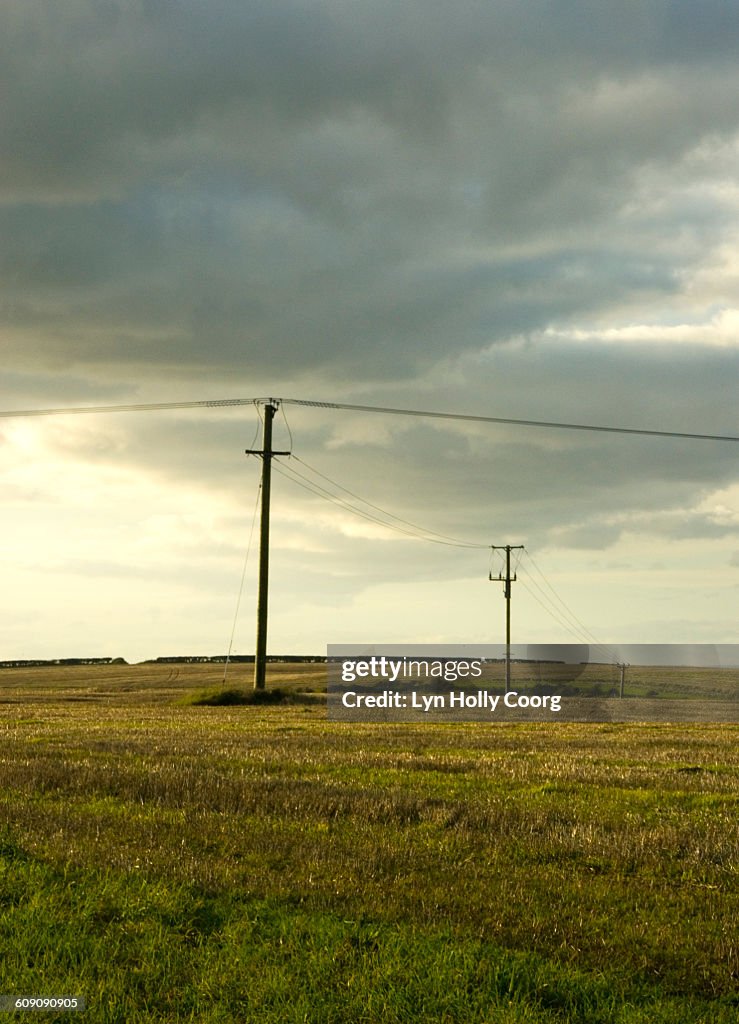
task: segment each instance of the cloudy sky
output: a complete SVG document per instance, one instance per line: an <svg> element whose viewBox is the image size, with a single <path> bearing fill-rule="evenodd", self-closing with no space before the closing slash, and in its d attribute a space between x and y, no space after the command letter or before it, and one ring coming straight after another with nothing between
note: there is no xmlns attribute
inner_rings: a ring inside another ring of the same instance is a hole
<svg viewBox="0 0 739 1024"><path fill-rule="evenodd" d="M716 434L739 434L739 6L722 0L635 0L598 4L546 0L294 0L5 0L0 11L0 409L11 410L267 396ZM739 447L734 444L397 417L284 405L275 423L275 444L296 453L274 476L270 648L280 652L323 652L327 643L496 642L503 637L504 603L490 544L526 544L514 590L514 637L523 643L573 642L572 619L602 643L735 643L739 604ZM0 658L220 653L230 645L261 466L243 450L258 444L258 406L0 420L2 603ZM475 547L438 544L390 531L306 489L307 478L343 496L313 470L404 520ZM233 641L235 653L253 652L256 554L252 543Z"/></svg>

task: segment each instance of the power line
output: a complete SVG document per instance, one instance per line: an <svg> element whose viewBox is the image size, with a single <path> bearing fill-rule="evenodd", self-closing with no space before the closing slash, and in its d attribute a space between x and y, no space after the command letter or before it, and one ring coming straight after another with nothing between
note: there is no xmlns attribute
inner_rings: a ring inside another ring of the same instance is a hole
<svg viewBox="0 0 739 1024"><path fill-rule="evenodd" d="M573 625L563 616L559 614L556 608L552 603L548 603L543 591L539 587L540 598L522 577L519 582L539 606L546 612L567 632L580 643L586 643L590 648L597 647L609 661L614 662L618 659L613 649L601 644L593 643L587 634ZM536 585L534 579L529 576L529 582Z"/></svg>
<svg viewBox="0 0 739 1024"><path fill-rule="evenodd" d="M292 458L334 487L385 516L411 529L402 528L352 504L284 463L274 466L276 471L311 493L366 520L417 539L454 546L476 549L491 549L491 558L501 546L476 544L457 540L413 524L368 501L308 464L304 460L293 454ZM529 581L539 592L540 598L524 580L520 581L535 601L580 642L585 642L596 647L606 653L610 660L617 660L615 651L598 640L567 605L551 584L531 554L524 546L515 546L518 553L514 567L508 569L509 579L513 579L523 557L529 560L553 597L548 595L533 576L529 574Z"/></svg>
<svg viewBox="0 0 739 1024"><path fill-rule="evenodd" d="M19 418L82 414L161 411L182 409L235 407L270 402L315 408L439 419L461 422L473 422L556 429L610 433L615 434L709 441L739 442L739 435L711 434L692 432L660 430L585 423L550 421L422 410L296 399L231 398L188 402L154 403L15 410L0 411L0 418Z"/></svg>
<svg viewBox="0 0 739 1024"><path fill-rule="evenodd" d="M335 487L383 515L396 520L411 529L406 529L356 506L284 463L276 464L273 469L307 491L359 517L415 539L475 549L491 549L493 557L500 546L473 544L452 539L417 526L390 513L339 484L293 454L292 458ZM569 608L547 579L529 551L522 546L515 546L519 552L514 568L508 571L513 572L514 576L508 576L509 580L514 578L522 558L527 558L538 572L554 599L547 594L533 576L529 575L530 586L523 580L519 580L532 598L568 632L581 643L586 643L603 651L610 661L617 661L616 652L608 646L600 643ZM535 587L541 597L531 588Z"/></svg>
<svg viewBox="0 0 739 1024"><path fill-rule="evenodd" d="M254 405L259 413L261 404L275 409L286 404L305 407L390 415L440 419L449 421L486 423L552 429L563 429L649 437L693 440L739 442L739 436L649 429L596 424L538 420L490 416L298 399L231 398L184 402L154 403L0 411L0 418L21 418L66 415L161 411L206 408L222 408ZM338 484L298 459L308 469L369 507L381 513L386 519L380 519L333 494L290 467L283 466L277 469L300 486L367 520L412 537L450 546L481 549L489 546L454 540L424 529L383 510ZM578 632L585 633L600 649L609 650L591 635L558 596L530 555L526 553L570 620L576 623ZM530 577L547 601L551 603L534 579ZM562 625L561 617L550 610ZM402 523L410 529L405 529L396 523ZM285 419L288 431L292 437L289 425ZM397 522L387 522L388 518Z"/></svg>
<svg viewBox="0 0 739 1024"><path fill-rule="evenodd" d="M477 550L486 549L491 546L454 539L419 526L401 518L360 497L306 464L303 460L298 459L304 466L325 479L334 486L346 492L359 501L395 522L390 522L364 509L358 507L340 496L335 494L287 464L280 464L272 467L279 473L315 495L370 522L413 538L443 545Z"/></svg>
<svg viewBox="0 0 739 1024"><path fill-rule="evenodd" d="M233 622L227 654L224 666L223 685L225 687L229 665L231 657L241 601L243 592L254 532L261 493L261 480L257 490L256 497L249 536L243 565L239 590L235 610Z"/></svg>
<svg viewBox="0 0 739 1024"><path fill-rule="evenodd" d="M645 429L566 422L497 417L432 411L370 406L344 403L322 402L293 399L282 399L283 403L303 406L374 413L444 419L458 421L492 423L536 427L605 432L623 434L688 439L739 442L739 436Z"/></svg>
<svg viewBox="0 0 739 1024"><path fill-rule="evenodd" d="M274 470L309 492L329 502L366 520L417 539L454 546L478 549L491 549L493 556L502 546L474 544L455 540L417 526L388 512L328 477L297 456L291 456L303 466L335 487L371 508L411 529L404 529L348 502L285 463L274 466ZM584 642L603 651L611 661L617 660L614 650L599 642L568 607L555 590L524 545L502 547L510 559L510 551L515 548L518 552L515 565L512 570L508 561L506 577L498 577L506 583L506 595L510 600L510 584L523 557L527 557L535 568L559 605L560 609L531 575L530 582L541 594L541 599L524 580L519 581L539 605L580 642ZM506 642L510 645L509 625Z"/></svg>
<svg viewBox="0 0 739 1024"><path fill-rule="evenodd" d="M366 520L384 527L395 530L417 539L417 534L410 531L404 530L354 506L315 483L292 468L284 465L275 466L275 471L310 493Z"/></svg>
<svg viewBox="0 0 739 1024"><path fill-rule="evenodd" d="M553 596L554 600L546 593L533 576L529 574L529 581L541 593L541 600L526 584L524 580L521 581L532 597L574 636L581 641L595 646L604 652L613 661L617 661L617 652L611 647L602 643L593 635L568 606L554 588L538 565L529 551L525 548L524 555L540 575L544 583Z"/></svg>
<svg viewBox="0 0 739 1024"><path fill-rule="evenodd" d="M490 549L490 544L481 544L464 541L421 527L385 510L338 483L308 464L296 455L292 456L309 470L335 487L371 508L396 521L419 531L424 535L423 539L439 538L439 542L445 542L460 547L466 547L476 549Z"/></svg>
<svg viewBox="0 0 739 1024"><path fill-rule="evenodd" d="M178 409L231 407L249 405L257 405L263 399L245 399L237 398L183 402L130 404L95 406L81 406L58 408L15 410L0 411L0 418L18 418L66 415L161 411Z"/></svg>
<svg viewBox="0 0 739 1024"><path fill-rule="evenodd" d="M703 434L596 425L508 418L444 412L293 399L258 399L235 398L169 403L154 403L0 411L0 418L40 417L44 416L178 410L202 408L222 408L254 405L260 417L262 403L275 411L286 404L307 407L442 419L453 421L489 423L687 439L725 441L739 441L737 436ZM368 501L295 456L296 460L308 470L369 508L379 512L379 516L358 507L326 489L291 467L282 465L274 469L308 491L366 520L413 538L444 545L472 549L486 549L492 546L458 540L414 524ZM567 607L546 578L529 552L524 552L558 602L569 622L565 621L536 581L530 576L531 583L541 592L545 604L526 586L532 597L562 625L575 635L579 634L603 650L610 651L605 645L600 644ZM251 535L244 566L245 575L251 541ZM510 586L510 566L508 566L506 586ZM285 423L292 442L292 432L285 416Z"/></svg>
<svg viewBox="0 0 739 1024"><path fill-rule="evenodd" d="M541 569L529 551L526 548L523 555L530 561L553 596L568 617L589 637L592 642L602 646L594 635L589 632L585 626L568 606L554 588ZM538 586L535 582L532 577L531 582Z"/></svg>

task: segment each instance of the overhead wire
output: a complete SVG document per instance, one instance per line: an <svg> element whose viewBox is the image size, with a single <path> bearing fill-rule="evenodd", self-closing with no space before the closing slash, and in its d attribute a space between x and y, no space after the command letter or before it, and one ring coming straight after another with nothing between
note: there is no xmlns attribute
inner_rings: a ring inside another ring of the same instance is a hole
<svg viewBox="0 0 739 1024"><path fill-rule="evenodd" d="M459 541L418 526L391 513L357 494L308 464L305 460L293 454L292 459L339 490L372 509L410 529L406 529L355 506L284 463L275 464L274 468L284 476L311 493L327 500L369 521L418 539L449 545L476 549L491 548L492 546ZM531 562L553 596L554 600L546 593L533 576L528 574L530 582L539 592L540 596L523 580L519 581L537 603L580 643L584 642L604 652L609 661L615 662L617 658L615 651L598 640L569 608L546 577L527 549L523 547L518 549L512 571L516 573L525 557ZM491 558L495 558L496 550L493 546Z"/></svg>
<svg viewBox="0 0 739 1024"><path fill-rule="evenodd" d="M591 648L596 648L604 652L605 659L614 663L617 659L613 650L604 645L592 642L588 635L582 632L560 613L554 605L546 600L543 591L539 590L540 597L528 584L525 579L519 579L518 581L537 604L580 644L584 644ZM528 580L533 583L532 579Z"/></svg>
<svg viewBox="0 0 739 1024"><path fill-rule="evenodd" d="M424 527L418 527L414 524L376 505L347 488L333 480L314 467L310 466L307 462L296 455L292 455L294 459L299 462L309 470L339 489L386 516L406 525L422 531L424 535L428 535L458 546L479 549L488 549L490 545L463 541Z"/></svg>
<svg viewBox="0 0 739 1024"><path fill-rule="evenodd" d="M567 632L581 643L585 642L583 636L577 631L576 631L568 621L558 613L557 609L551 603L547 603L540 597L536 593L523 579L519 579L518 581L533 599L550 616Z"/></svg>
<svg viewBox="0 0 739 1024"><path fill-rule="evenodd" d="M255 433L251 443L249 446L249 449L253 450L257 440L259 433L260 425L263 425L263 418L261 410L259 406L255 404L257 415L257 421L255 429Z"/></svg>
<svg viewBox="0 0 739 1024"><path fill-rule="evenodd" d="M284 403L302 406L393 415L410 416L459 421L504 424L533 427L537 427L636 435L699 440L728 441L739 442L739 436L660 430L569 422L500 417L387 407L372 406L346 403L328 402L284 398L279 401Z"/></svg>
<svg viewBox="0 0 739 1024"><path fill-rule="evenodd" d="M244 560L232 627L226 659L224 666L223 683L224 687L226 683L227 674L230 662L237 623L251 549L262 487L261 479L260 481L257 490L249 537Z"/></svg>
<svg viewBox="0 0 739 1024"><path fill-rule="evenodd" d="M585 636L577 625L564 617L566 610L564 603L560 600L565 609L565 613L560 612L555 604L539 585L534 578L530 576L530 581L542 596L540 598L527 584L525 578L517 580L537 603L568 632L583 643ZM502 567L498 567L498 577L493 576L494 562L503 560L503 549L499 546L493 546L491 552L489 576L493 580L504 580ZM525 547L516 546L516 559L511 568L512 578L516 579L521 562L526 551Z"/></svg>
<svg viewBox="0 0 739 1024"><path fill-rule="evenodd" d="M735 435L662 430L595 424L490 416L298 399L233 398L183 402L151 403L0 411L0 418L40 417L46 416L128 412L144 412L183 409L236 407L253 404L261 417L261 404L268 402L281 405L292 446L292 433L284 411L284 404L307 407L390 415L429 418L449 421L500 424L550 429L560 429L653 437L708 441L739 442L739 436ZM413 524L381 509L333 481L301 460L297 460L307 469L382 515L383 519L353 505L293 469L275 465L276 470L306 489L372 522L412 537L450 546L481 549L492 546L454 540ZM610 650L604 645L600 644L567 607L529 554L525 553L578 631L589 637L599 648ZM544 593L531 575L531 583Z"/></svg>
<svg viewBox="0 0 739 1024"><path fill-rule="evenodd" d="M416 532L403 529L380 518L362 510L340 498L319 485L313 483L308 478L289 467L283 464L273 466L274 471L283 476L312 494L330 502L342 509L368 521L386 528L416 539L421 539Z"/></svg>
<svg viewBox="0 0 739 1024"><path fill-rule="evenodd" d="M373 523L413 538L448 546L476 549L486 548L490 545L482 545L450 538L404 520L369 502L333 481L323 474L318 474L334 486L346 492L356 499L387 518L383 518L357 506L312 480L286 463L273 463L274 470L310 492L331 502L339 507ZM318 473L301 460L293 457L308 469Z"/></svg>
<svg viewBox="0 0 739 1024"><path fill-rule="evenodd" d="M289 448L291 452L294 446L293 437L291 429L284 410L284 405L280 402L280 411L282 415L289 437Z"/></svg>
<svg viewBox="0 0 739 1024"><path fill-rule="evenodd" d="M572 618L568 613L549 599L544 591L540 588L532 577L528 577L528 584L526 579L520 579L519 581L534 599L561 625L574 637L581 643L601 649L607 656L609 660L615 660L615 653L613 649L601 643L587 630L578 625L578 621Z"/></svg>
<svg viewBox="0 0 739 1024"><path fill-rule="evenodd" d="M144 403L91 406L81 406L0 411L0 418L38 417L64 415L162 411L178 409L213 408L232 407L257 404L262 400L254 398L236 398L178 402Z"/></svg>
<svg viewBox="0 0 739 1024"><path fill-rule="evenodd" d="M610 660L614 662L618 660L618 654L614 648L601 642L581 621L565 602L552 585L536 562L528 549L524 548L523 554L536 570L554 599L549 597L533 576L527 573L530 583L541 593L541 599L527 586L524 580L520 581L539 604L543 607L573 635L579 637L580 641L592 645L605 652Z"/></svg>
<svg viewBox="0 0 739 1024"><path fill-rule="evenodd" d="M306 407L389 415L431 418L451 421L488 423L551 429L562 429L578 431L592 431L616 434L709 441L739 442L739 435L676 431L559 421L552 421L377 406L357 404L288 398L230 398L198 401L130 404L13 410L0 410L0 418L10 418L105 413L164 411L181 409L234 407L269 402L282 405L287 404Z"/></svg>
<svg viewBox="0 0 739 1024"><path fill-rule="evenodd" d="M568 616L574 620L574 621L585 634L590 636L591 640L595 643L601 646L597 638L593 636L570 608L566 604L545 575L528 549L524 548L523 553L527 559L534 567L550 592Z"/></svg>

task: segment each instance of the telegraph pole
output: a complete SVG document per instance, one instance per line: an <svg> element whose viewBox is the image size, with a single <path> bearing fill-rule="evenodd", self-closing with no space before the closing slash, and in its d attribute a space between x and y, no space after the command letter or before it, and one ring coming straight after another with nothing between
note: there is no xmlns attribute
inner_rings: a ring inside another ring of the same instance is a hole
<svg viewBox="0 0 739 1024"><path fill-rule="evenodd" d="M505 578L500 572L498 577L493 577L491 572L488 576L490 580L496 579L504 582L504 595L506 602L506 647L505 670L505 693L509 693L510 685L510 614L511 592L511 583L517 579L516 573L511 577L510 555L512 550L522 550L525 545L510 545L500 546L492 545L492 550L506 550L506 563Z"/></svg>
<svg viewBox="0 0 739 1024"><path fill-rule="evenodd" d="M271 470L271 458L276 455L290 455L290 452L272 450L272 424L279 405L271 398L264 405L263 446L261 450L246 450L246 454L254 454L262 457L259 573L257 611L257 628L254 673L254 690L265 689L268 606L270 508Z"/></svg>

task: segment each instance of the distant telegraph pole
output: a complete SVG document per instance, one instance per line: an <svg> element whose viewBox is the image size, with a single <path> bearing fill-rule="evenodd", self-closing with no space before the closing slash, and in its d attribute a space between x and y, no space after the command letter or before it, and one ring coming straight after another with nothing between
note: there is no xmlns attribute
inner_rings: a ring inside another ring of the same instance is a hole
<svg viewBox="0 0 739 1024"><path fill-rule="evenodd" d="M290 451L272 451L272 425L274 417L278 410L278 403L271 398L264 406L263 445L262 450L246 450L246 454L254 454L262 457L261 503L260 522L260 547L257 616L257 627L254 674L254 690L261 690L265 688L266 672L268 602L269 564L270 495L271 483L271 460L274 455L291 455Z"/></svg>
<svg viewBox="0 0 739 1024"><path fill-rule="evenodd" d="M511 592L511 583L517 579L516 572L511 578L511 550L522 550L525 545L510 545L500 546L492 545L492 550L505 550L506 556L506 562L505 577L501 573L495 578L490 572L488 579L504 581L504 595L506 602L506 646L505 669L505 692L508 693L510 688L510 614Z"/></svg>
<svg viewBox="0 0 739 1024"><path fill-rule="evenodd" d="M628 663L619 663L620 675L620 680L619 697L623 699L624 693L624 687L626 674L626 670L628 667Z"/></svg>

